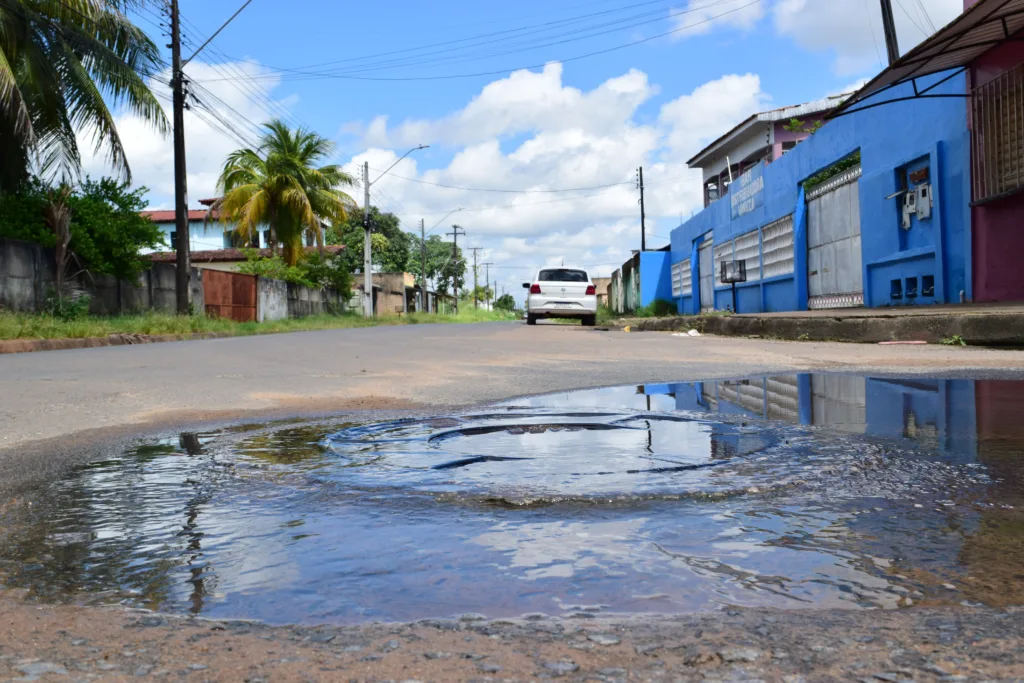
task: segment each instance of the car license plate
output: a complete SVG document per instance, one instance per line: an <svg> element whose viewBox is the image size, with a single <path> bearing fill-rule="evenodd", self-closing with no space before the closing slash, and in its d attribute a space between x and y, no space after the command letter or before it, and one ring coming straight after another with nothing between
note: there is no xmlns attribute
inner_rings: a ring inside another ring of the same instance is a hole
<svg viewBox="0 0 1024 683"><path fill-rule="evenodd" d="M573 304L569 303L554 303L552 307L561 309L565 308L574 308Z"/></svg>

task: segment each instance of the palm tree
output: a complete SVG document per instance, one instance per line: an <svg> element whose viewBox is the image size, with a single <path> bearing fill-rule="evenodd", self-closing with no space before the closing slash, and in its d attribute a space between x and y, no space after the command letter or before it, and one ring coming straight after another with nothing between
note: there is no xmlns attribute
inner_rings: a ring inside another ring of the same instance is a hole
<svg viewBox="0 0 1024 683"><path fill-rule="evenodd" d="M239 149L228 156L218 183L221 197L212 208L219 209L222 223L234 222L236 235L249 241L258 234L259 226L267 226L271 231L271 246L282 243L284 259L288 265L296 265L302 250L302 239L307 230L314 235L319 246L323 243L322 222L338 226L345 221L349 210L355 206L354 200L339 188L354 185L354 180L337 165L327 165L317 168L316 164L333 153L333 145L329 140L303 128L292 130L279 119L264 125L265 131L256 149Z"/></svg>
<svg viewBox="0 0 1024 683"><path fill-rule="evenodd" d="M147 35L129 21L122 11L144 0L0 0L0 192L18 186L33 168L49 180L57 176L63 181L77 175L81 163L77 135L84 134L95 146L96 152L104 152L117 176L130 182L130 167L109 106L124 106L165 133L169 127L164 111L145 80L163 65L157 47Z"/></svg>

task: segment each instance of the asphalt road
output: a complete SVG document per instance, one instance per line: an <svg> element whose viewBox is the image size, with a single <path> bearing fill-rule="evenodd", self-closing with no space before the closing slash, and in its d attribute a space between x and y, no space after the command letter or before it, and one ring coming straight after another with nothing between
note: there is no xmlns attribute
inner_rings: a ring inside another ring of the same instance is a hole
<svg viewBox="0 0 1024 683"><path fill-rule="evenodd" d="M0 463L15 445L20 452L30 445L74 444L98 435L138 433L162 427L261 415L319 414L345 410L439 409L562 390L624 384L718 378L794 370L868 370L893 374L940 373L962 368L985 374L1024 371L1024 352L932 346L890 346L787 342L714 337L682 338L663 333L608 332L563 325L527 326L519 322L469 325L412 325L7 355L0 356Z"/></svg>

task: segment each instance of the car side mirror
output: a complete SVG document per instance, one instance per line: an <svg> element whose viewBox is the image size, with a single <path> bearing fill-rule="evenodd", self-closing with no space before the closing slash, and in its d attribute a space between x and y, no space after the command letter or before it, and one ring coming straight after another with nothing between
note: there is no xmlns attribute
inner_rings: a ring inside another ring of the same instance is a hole
<svg viewBox="0 0 1024 683"><path fill-rule="evenodd" d="M522 284L523 288L529 289L531 287L530 283L524 283Z"/></svg>

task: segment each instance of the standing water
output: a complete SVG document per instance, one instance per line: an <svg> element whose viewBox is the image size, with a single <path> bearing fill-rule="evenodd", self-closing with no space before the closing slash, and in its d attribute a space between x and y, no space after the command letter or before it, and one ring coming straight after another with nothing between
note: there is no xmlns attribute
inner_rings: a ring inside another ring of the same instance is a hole
<svg viewBox="0 0 1024 683"><path fill-rule="evenodd" d="M28 588L44 598L109 601L217 617L247 617L273 622L346 623L444 617L471 612L497 618L535 612L562 614L694 611L726 606L892 608L921 603L1024 604L1024 542L1023 382L872 378L841 375L793 375L748 380L627 387L545 396L444 417L377 422L313 422L246 426L158 441L81 466L63 478L29 492L7 511L0 537L0 584Z"/></svg>

